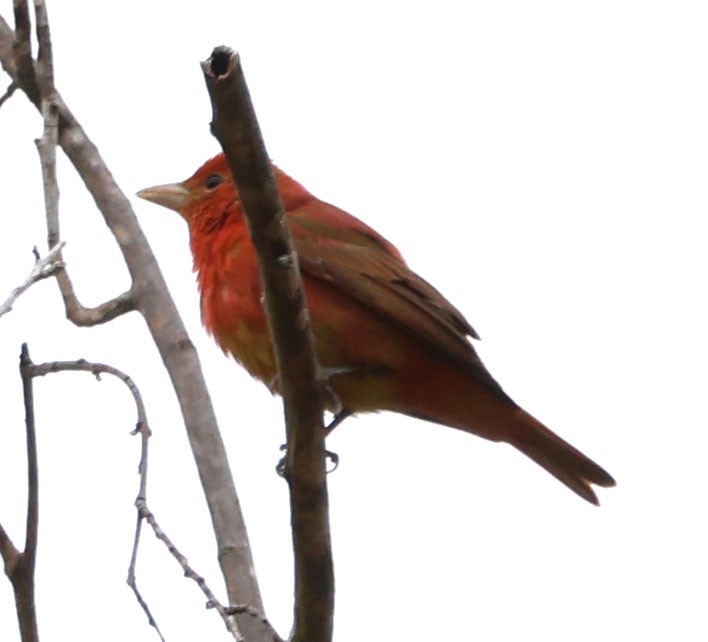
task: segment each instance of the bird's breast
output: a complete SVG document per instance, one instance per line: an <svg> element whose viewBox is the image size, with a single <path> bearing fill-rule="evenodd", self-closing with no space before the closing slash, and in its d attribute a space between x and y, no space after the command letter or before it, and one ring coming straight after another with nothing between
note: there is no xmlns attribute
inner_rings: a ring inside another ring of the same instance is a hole
<svg viewBox="0 0 708 642"><path fill-rule="evenodd" d="M262 302L262 292L254 250L250 244L237 242L225 243L215 243L211 244L209 260L195 261L201 296L202 322L224 351L232 354L236 360L244 366L251 375L261 380L272 389L277 372Z"/></svg>
<svg viewBox="0 0 708 642"><path fill-rule="evenodd" d="M277 371L264 313L258 299L226 287L217 287L204 290L202 296L202 311L203 323L224 351L231 353L236 360L243 365L250 374L272 388Z"/></svg>

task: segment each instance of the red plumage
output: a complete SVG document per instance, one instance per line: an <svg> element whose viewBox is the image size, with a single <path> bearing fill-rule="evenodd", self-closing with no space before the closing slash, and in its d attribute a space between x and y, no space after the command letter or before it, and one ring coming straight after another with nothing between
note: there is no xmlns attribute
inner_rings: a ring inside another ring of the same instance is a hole
<svg viewBox="0 0 708 642"><path fill-rule="evenodd" d="M469 339L478 337L463 315L432 286L411 270L393 245L366 224L338 208L316 198L290 177L275 167L276 178L298 256L320 365L332 373L328 383L346 410L353 413L388 410L426 419L493 440L508 442L550 472L584 499L598 504L592 485L613 486L615 482L607 472L516 405L495 381L480 360ZM189 225L191 247L200 290L203 323L222 348L274 391L277 372L265 318L255 250L251 242L237 191L223 154L209 161L183 183L147 188L138 195L179 212Z"/></svg>

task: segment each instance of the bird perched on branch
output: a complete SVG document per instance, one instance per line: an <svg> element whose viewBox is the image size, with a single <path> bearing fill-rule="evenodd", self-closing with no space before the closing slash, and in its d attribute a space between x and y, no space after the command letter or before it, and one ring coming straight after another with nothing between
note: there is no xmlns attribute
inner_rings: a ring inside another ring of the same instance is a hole
<svg viewBox="0 0 708 642"><path fill-rule="evenodd" d="M366 224L338 208L320 200L279 169L273 168L299 261L320 366L329 374L328 387L340 405L340 415L388 410L456 428L487 439L506 442L517 448L587 501L598 504L592 485L611 487L616 482L604 469L545 427L510 398L483 365L470 340L478 335L462 314L431 285L410 269L395 246ZM151 187L138 192L140 197L178 212L189 225L190 242L199 283L203 323L216 341L253 375L277 392L277 369L262 303L262 292L255 249L250 239L238 191L223 153L206 162L192 177L180 183Z"/></svg>

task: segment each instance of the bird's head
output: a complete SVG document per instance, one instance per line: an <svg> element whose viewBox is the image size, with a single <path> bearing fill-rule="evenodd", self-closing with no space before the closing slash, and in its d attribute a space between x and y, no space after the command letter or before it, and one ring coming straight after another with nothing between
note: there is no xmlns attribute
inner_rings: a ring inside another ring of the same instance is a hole
<svg viewBox="0 0 708 642"><path fill-rule="evenodd" d="M187 221L191 228L204 229L215 229L231 216L241 217L241 208L231 206L239 201L239 194L225 155L221 153L206 162L189 178L181 182L154 186L139 191L136 196L176 211ZM285 210L293 209L312 197L306 189L273 165L273 169Z"/></svg>
<svg viewBox="0 0 708 642"><path fill-rule="evenodd" d="M224 154L219 154L205 163L189 178L181 182L159 185L140 190L136 196L173 210L180 214L190 226L196 225L200 227L215 217L223 217L229 206L238 200L238 193Z"/></svg>

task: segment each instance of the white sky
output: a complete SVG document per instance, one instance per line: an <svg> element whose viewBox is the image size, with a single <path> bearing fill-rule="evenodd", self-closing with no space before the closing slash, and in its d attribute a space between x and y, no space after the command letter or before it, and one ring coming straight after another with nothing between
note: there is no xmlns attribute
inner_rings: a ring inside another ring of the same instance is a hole
<svg viewBox="0 0 708 642"><path fill-rule="evenodd" d="M706 220L708 155L707 11L703 2L473 2L400 3L222 2L55 2L50 3L58 87L129 195L148 185L185 178L218 148L207 129L211 111L198 64L219 43L240 49L270 155L315 194L365 219L397 244L414 268L439 287L466 315L484 339L479 351L492 372L518 402L613 473L620 486L601 493L601 509L586 504L514 450L418 421L386 414L347 421L328 443L343 459L330 484L337 585L336 640L545 640L705 640L707 581L706 471ZM36 383L41 475L41 537L37 574L40 629L46 639L156 640L124 582L132 538L139 443L128 435L135 422L133 404L120 383L64 373ZM36 285L0 323L0 375L4 403L0 451L0 518L19 545L24 523L24 426L17 361L21 341L28 341L35 361L79 358L110 363L133 376L145 396L153 431L149 504L164 528L212 587L223 595L210 525L175 399L142 321L134 314L102 327L81 330L66 323L54 282ZM135 198L133 202L202 359L246 515L268 614L283 636L291 624L291 558L286 485L272 473L283 437L280 403L218 351L201 328L185 227L178 217ZM1 237L0 298L32 268L31 248L45 241L39 168L32 140L41 134L41 120L19 95L0 109L0 207L7 225ZM67 162L61 162L62 220L68 266L83 303L95 305L128 287L127 274L111 237ZM169 642L227 638L221 623L167 553L146 532L138 579ZM0 640L18 640L10 584L0 580ZM11 1L0 1L1 15L11 18Z"/></svg>

